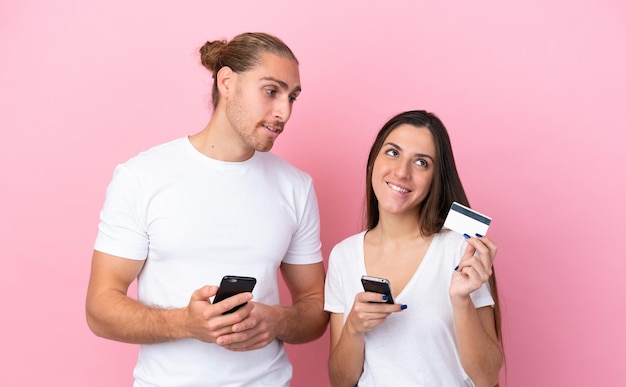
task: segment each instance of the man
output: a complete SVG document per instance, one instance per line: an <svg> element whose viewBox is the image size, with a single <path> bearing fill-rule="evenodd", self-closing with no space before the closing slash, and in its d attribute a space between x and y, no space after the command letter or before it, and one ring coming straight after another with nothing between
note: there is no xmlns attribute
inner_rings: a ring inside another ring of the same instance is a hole
<svg viewBox="0 0 626 387"><path fill-rule="evenodd" d="M227 41L207 42L200 50L203 65L213 73L213 114L205 128L197 134L154 147L117 167L104 204L93 256L86 307L88 325L97 336L141 345L135 372L135 386L288 386L293 372L282 343L304 343L320 337L326 328L329 316L323 310L324 267L322 262L317 201L311 177L269 152L291 114L293 103L301 90L297 58L282 41L265 33L245 33ZM253 293L243 293L212 304L221 278L226 275L252 276L258 280ZM291 294L292 306L279 305L278 268ZM138 301L127 295L128 287L136 278L138 282ZM234 313L222 314L240 303L244 305Z"/></svg>

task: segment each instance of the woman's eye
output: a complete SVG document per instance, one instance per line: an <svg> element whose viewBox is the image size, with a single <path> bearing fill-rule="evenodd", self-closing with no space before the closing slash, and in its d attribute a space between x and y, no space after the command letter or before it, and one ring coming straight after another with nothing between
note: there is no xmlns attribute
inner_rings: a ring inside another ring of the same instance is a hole
<svg viewBox="0 0 626 387"><path fill-rule="evenodd" d="M289 96L289 102L291 103L295 102L297 97L295 96Z"/></svg>
<svg viewBox="0 0 626 387"><path fill-rule="evenodd" d="M398 154L397 150L393 149L390 149L385 152L386 155L394 157L398 155Z"/></svg>
<svg viewBox="0 0 626 387"><path fill-rule="evenodd" d="M427 164L426 160L422 159L417 159L415 163L419 166L424 167L428 166L428 162Z"/></svg>

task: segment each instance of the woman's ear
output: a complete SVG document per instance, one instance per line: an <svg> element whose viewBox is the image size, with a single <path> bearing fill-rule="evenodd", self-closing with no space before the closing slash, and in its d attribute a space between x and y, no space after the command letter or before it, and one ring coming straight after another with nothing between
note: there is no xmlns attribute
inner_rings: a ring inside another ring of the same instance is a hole
<svg viewBox="0 0 626 387"><path fill-rule="evenodd" d="M229 66L224 66L217 72L217 82L218 90L220 91L220 95L227 98L234 86L236 75Z"/></svg>

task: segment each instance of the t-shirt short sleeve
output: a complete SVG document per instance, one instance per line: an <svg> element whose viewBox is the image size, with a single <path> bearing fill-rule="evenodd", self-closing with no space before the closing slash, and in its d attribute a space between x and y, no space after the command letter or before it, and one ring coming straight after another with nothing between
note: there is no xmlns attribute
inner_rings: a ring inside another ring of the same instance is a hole
<svg viewBox="0 0 626 387"><path fill-rule="evenodd" d="M325 311L333 313L346 313L345 307L346 308L343 294L346 292L343 289L341 277L342 269L338 267L339 265L339 260L336 255L337 253L337 247L335 247L331 253L329 259L328 269L325 283L324 306Z"/></svg>
<svg viewBox="0 0 626 387"><path fill-rule="evenodd" d="M321 251L319 210L316 194L311 179L307 178L308 182L306 194L301 202L300 211L297 211L297 228L291 240L288 250L283 258L283 262L290 264L311 264L321 262L323 259Z"/></svg>
<svg viewBox="0 0 626 387"><path fill-rule="evenodd" d="M130 171L122 165L118 165L115 169L112 180L107 188L105 202L101 211L97 237L95 244L95 250L112 255L130 259L143 260L147 257L149 241L147 235L145 217L145 206L143 202L139 184Z"/></svg>

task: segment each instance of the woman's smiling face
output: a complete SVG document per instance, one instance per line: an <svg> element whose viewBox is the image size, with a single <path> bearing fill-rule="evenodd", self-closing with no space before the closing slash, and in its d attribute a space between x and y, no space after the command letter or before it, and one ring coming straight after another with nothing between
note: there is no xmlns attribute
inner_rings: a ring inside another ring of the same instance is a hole
<svg viewBox="0 0 626 387"><path fill-rule="evenodd" d="M374 162L372 173L372 187L377 198L381 217L384 213L399 215L408 214L415 215L420 205L429 193L434 173L435 147L433 137L428 129L407 124L402 124L395 128L386 138L383 145Z"/></svg>

